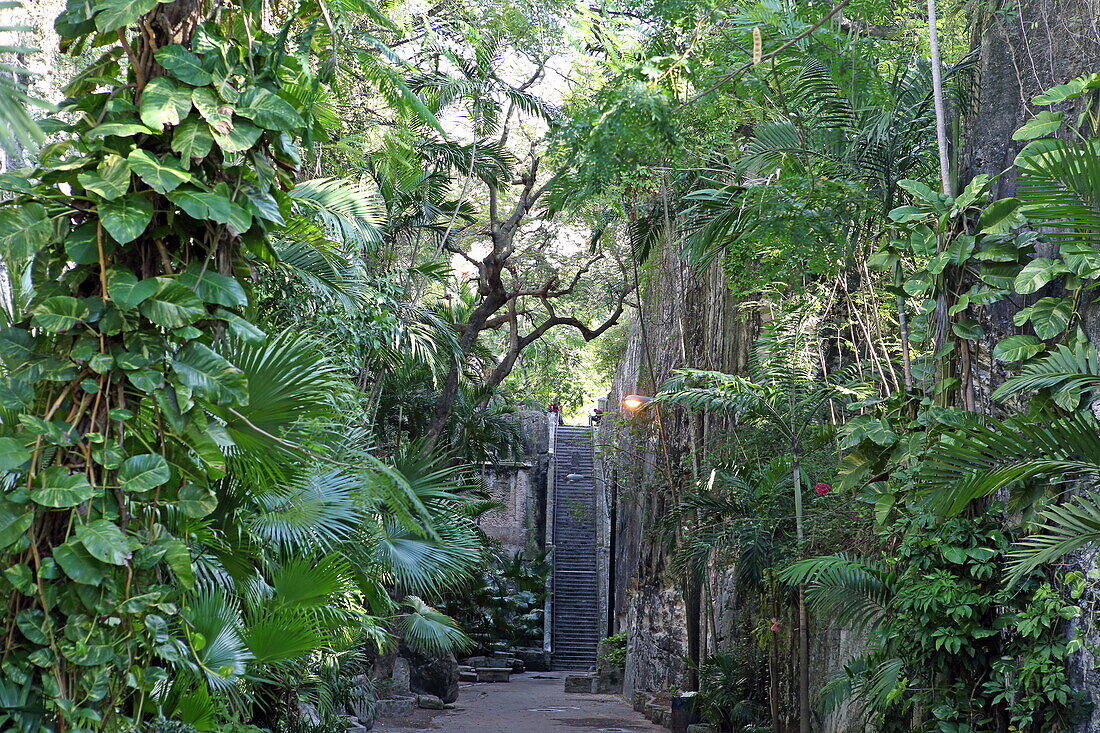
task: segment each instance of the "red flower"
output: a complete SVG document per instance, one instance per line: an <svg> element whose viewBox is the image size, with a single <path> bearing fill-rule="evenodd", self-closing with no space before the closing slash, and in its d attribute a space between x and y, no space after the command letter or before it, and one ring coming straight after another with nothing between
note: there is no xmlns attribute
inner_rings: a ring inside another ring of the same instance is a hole
<svg viewBox="0 0 1100 733"><path fill-rule="evenodd" d="M829 493L831 489L830 485L826 483L817 483L815 486L815 491L819 496L823 496Z"/></svg>

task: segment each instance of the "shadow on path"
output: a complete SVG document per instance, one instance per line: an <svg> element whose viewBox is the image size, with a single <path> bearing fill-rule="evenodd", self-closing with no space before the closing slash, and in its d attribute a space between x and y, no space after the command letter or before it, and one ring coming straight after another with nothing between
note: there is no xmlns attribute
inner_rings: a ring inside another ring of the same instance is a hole
<svg viewBox="0 0 1100 733"><path fill-rule="evenodd" d="M564 694L564 673L560 672L513 674L509 683L463 683L455 709L440 711L419 710L416 719L399 723L379 721L372 730L388 733L415 733L419 731L440 731L444 733L566 733L573 731L612 733L667 733L667 729L652 724L628 705L620 695Z"/></svg>

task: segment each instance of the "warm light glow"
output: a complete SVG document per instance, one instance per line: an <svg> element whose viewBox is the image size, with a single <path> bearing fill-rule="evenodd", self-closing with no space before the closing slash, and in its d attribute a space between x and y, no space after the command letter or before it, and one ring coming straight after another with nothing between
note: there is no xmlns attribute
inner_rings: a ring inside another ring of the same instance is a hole
<svg viewBox="0 0 1100 733"><path fill-rule="evenodd" d="M652 397L631 394L623 398L622 404L627 410L634 411L640 409L645 404L652 400Z"/></svg>

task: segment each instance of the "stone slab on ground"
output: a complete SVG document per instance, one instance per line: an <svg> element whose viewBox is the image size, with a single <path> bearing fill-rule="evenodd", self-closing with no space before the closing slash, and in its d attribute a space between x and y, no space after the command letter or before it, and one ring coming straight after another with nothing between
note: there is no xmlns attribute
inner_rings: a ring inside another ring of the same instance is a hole
<svg viewBox="0 0 1100 733"><path fill-rule="evenodd" d="M433 711L418 709L409 721L380 720L371 733L418 733L422 731L437 733L593 733L602 729L613 729L629 733L669 733L666 729L655 726L633 711L620 695L564 694L564 672L514 675L508 685L474 683L462 685L460 697L454 710Z"/></svg>
<svg viewBox="0 0 1100 733"><path fill-rule="evenodd" d="M416 706L416 698L411 696L403 697L380 699L375 701L375 710L378 718L391 719L398 720L406 718L411 715Z"/></svg>
<svg viewBox="0 0 1100 733"><path fill-rule="evenodd" d="M477 670L477 682L482 683L486 683L509 682L512 671L510 667L479 667Z"/></svg>
<svg viewBox="0 0 1100 733"><path fill-rule="evenodd" d="M565 676L564 687L564 693L593 693L593 686L595 677L591 674L569 674Z"/></svg>
<svg viewBox="0 0 1100 733"><path fill-rule="evenodd" d="M687 733L716 733L716 729L710 724L698 723L689 725L687 729Z"/></svg>

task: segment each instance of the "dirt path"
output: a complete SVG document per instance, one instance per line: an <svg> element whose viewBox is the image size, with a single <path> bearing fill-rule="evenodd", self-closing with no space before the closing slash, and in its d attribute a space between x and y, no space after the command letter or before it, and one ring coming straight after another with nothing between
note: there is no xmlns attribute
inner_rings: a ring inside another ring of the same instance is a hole
<svg viewBox="0 0 1100 733"><path fill-rule="evenodd" d="M512 676L510 683L481 683L463 684L454 710L436 711L418 710L416 719L398 724L380 720L372 730L387 733L415 733L419 731L442 731L446 733L566 733L573 731L612 733L667 733L667 729L653 725L635 711L618 695L564 694L564 673L531 673Z"/></svg>

